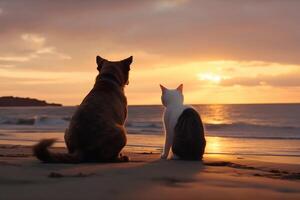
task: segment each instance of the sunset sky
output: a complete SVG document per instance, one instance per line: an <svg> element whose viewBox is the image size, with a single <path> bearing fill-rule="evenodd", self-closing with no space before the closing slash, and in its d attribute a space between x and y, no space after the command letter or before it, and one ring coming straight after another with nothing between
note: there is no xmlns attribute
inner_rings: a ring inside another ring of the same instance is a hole
<svg viewBox="0 0 300 200"><path fill-rule="evenodd" d="M167 87L174 88L183 83L186 103L279 103L300 102L300 1L292 0L152 0L62 0L58 1L34 0L0 0L0 97L8 95L37 98L66 105L77 105L92 87L97 73L95 60L96 54L111 60L120 60L132 55L134 59L130 76L130 84L126 89L129 104L160 104L160 83Z"/></svg>

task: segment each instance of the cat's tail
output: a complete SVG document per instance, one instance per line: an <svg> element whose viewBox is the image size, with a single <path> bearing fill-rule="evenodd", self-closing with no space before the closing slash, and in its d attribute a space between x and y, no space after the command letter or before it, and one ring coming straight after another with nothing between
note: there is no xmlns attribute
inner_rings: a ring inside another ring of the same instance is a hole
<svg viewBox="0 0 300 200"><path fill-rule="evenodd" d="M43 139L37 144L33 146L33 153L37 158L43 162L48 163L80 163L83 159L83 155L79 152L71 154L69 153L55 153L48 150L49 147L53 145L56 140L57 139Z"/></svg>

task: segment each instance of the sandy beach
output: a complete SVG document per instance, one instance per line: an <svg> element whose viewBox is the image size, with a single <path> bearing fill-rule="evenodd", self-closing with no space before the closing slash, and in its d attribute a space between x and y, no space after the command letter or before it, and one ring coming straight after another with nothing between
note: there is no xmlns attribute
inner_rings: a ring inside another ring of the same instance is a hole
<svg viewBox="0 0 300 200"><path fill-rule="evenodd" d="M13 199L300 199L300 164L287 164L276 162L264 162L254 157L238 156L205 155L204 162L164 160L159 160L159 154L143 152L137 153L123 152L130 156L131 162L125 163L107 163L85 164L42 164L32 156L30 147L14 145L0 145L0 199L6 200ZM65 151L65 148L55 148L54 151Z"/></svg>

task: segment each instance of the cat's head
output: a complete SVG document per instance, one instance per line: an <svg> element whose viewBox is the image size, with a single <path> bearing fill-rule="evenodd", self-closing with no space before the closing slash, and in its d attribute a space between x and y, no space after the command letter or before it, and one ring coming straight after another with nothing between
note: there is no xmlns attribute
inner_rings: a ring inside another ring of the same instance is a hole
<svg viewBox="0 0 300 200"><path fill-rule="evenodd" d="M99 56L96 57L96 62L98 66L97 69L99 72L99 76L103 78L103 77L114 80L116 82L121 86L124 86L129 84L129 76L130 66L133 60L133 57L131 56L123 60L119 61L109 61Z"/></svg>
<svg viewBox="0 0 300 200"><path fill-rule="evenodd" d="M183 92L183 84L181 84L175 89L168 89L165 87L161 85L160 86L162 93L161 100L163 105L166 106L173 104L175 105L178 104L183 104L184 99Z"/></svg>

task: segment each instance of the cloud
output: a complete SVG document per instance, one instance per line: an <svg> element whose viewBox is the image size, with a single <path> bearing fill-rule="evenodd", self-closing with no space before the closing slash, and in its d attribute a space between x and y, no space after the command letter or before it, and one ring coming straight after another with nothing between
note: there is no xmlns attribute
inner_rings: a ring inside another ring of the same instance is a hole
<svg viewBox="0 0 300 200"><path fill-rule="evenodd" d="M71 4L66 1L39 1L27 0L25 4L19 1L2 1L0 5L9 13L0 19L2 32L0 36L10 38L12 34L7 33L20 33L29 32L46 33L48 38L57 49L62 49L73 57L81 57L82 62L88 62L87 57L96 51L100 51L104 54L123 53L141 51L181 62L188 60L258 60L268 62L289 63L300 64L300 57L298 56L300 39L300 13L298 9L300 5L300 1L220 1L216 0L182 1L171 1L161 0L149 1L145 0L119 1L84 1L74 0ZM165 12L157 12L157 6L162 7Z"/></svg>
<svg viewBox="0 0 300 200"><path fill-rule="evenodd" d="M155 5L155 9L160 12L163 12L168 10L173 9L181 5L182 4L187 2L187 0L159 0L161 1L157 1Z"/></svg>
<svg viewBox="0 0 300 200"><path fill-rule="evenodd" d="M51 55L59 59L71 59L71 57L67 55L56 50L56 47L46 45L46 38L37 34L25 33L20 35L20 37L25 43L19 46L25 45L27 49L28 47L27 53L24 54L26 55L17 55L1 56L0 54L0 62L13 62L11 63L17 62L15 63L22 62L27 62L40 57L44 55Z"/></svg>
<svg viewBox="0 0 300 200"><path fill-rule="evenodd" d="M24 41L32 42L38 44L42 45L44 44L46 39L44 39L46 38L36 34L31 34L25 33L26 34L22 34L21 37Z"/></svg>
<svg viewBox="0 0 300 200"><path fill-rule="evenodd" d="M44 47L40 49L37 50L34 55L50 54L55 56L60 59L71 59L71 57L63 53L58 52L56 49L56 47L48 46L50 47Z"/></svg>
<svg viewBox="0 0 300 200"><path fill-rule="evenodd" d="M235 85L251 87L252 86L262 86L283 87L300 87L300 72L295 72L297 73L291 73L276 75L260 75L253 77L237 77L229 79L222 80L221 85L224 86L237 86Z"/></svg>
<svg viewBox="0 0 300 200"><path fill-rule="evenodd" d="M25 62L30 60L31 58L31 56L0 56L0 63L1 61L14 62Z"/></svg>
<svg viewBox="0 0 300 200"><path fill-rule="evenodd" d="M14 65L4 64L0 64L0 69L3 68L14 68L16 66Z"/></svg>

